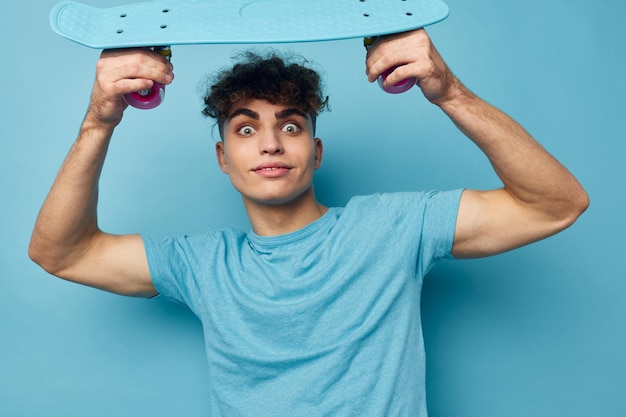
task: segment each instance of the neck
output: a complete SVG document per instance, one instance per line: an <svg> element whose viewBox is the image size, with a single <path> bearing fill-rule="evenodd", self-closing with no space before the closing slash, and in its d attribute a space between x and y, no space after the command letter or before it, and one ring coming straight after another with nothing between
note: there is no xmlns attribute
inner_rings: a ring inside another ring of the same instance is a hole
<svg viewBox="0 0 626 417"><path fill-rule="evenodd" d="M328 208L318 203L312 189L306 192L306 193L296 200L280 204L268 204L244 199L244 204L254 232L258 235L263 236L276 236L293 232L305 227L317 220L325 214Z"/></svg>

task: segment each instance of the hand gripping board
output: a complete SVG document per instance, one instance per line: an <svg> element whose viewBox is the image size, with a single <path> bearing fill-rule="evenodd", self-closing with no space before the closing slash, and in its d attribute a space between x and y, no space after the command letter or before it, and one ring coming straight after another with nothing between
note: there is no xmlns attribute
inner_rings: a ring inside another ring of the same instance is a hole
<svg viewBox="0 0 626 417"><path fill-rule="evenodd" d="M441 0L158 0L106 8L98 8L72 1L62 1L53 8L50 18L52 29L63 37L92 48L104 49L130 47L185 44L221 44L302 42L347 39L401 32L420 28L440 21L446 18L449 12L447 5Z"/></svg>

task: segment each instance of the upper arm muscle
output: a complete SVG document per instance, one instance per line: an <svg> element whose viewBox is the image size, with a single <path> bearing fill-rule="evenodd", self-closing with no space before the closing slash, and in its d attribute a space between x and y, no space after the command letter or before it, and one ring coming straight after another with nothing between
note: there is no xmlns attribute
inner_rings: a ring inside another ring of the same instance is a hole
<svg viewBox="0 0 626 417"><path fill-rule="evenodd" d="M540 212L521 206L504 188L488 191L465 190L461 198L453 246L452 255L458 258L474 258L492 255L513 249L547 237L566 227L563 222L548 218Z"/></svg>
<svg viewBox="0 0 626 417"><path fill-rule="evenodd" d="M139 235L113 235L99 232L92 240L87 250L77 257L70 267L58 272L59 277L85 285L118 294L141 297L150 297L157 294L151 279L143 241Z"/></svg>

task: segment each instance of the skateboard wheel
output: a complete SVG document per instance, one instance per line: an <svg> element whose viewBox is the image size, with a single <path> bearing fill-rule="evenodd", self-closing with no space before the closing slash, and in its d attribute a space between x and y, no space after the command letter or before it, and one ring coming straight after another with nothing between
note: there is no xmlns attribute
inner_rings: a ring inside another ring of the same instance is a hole
<svg viewBox="0 0 626 417"><path fill-rule="evenodd" d="M130 105L139 109L153 109L163 102L165 94L165 86L155 81L153 87L149 89L124 95L124 100Z"/></svg>
<svg viewBox="0 0 626 417"><path fill-rule="evenodd" d="M395 68L393 68L384 72L378 79L378 83L381 89L388 93L393 94L398 94L406 92L410 89L415 85L417 81L415 78L411 78L400 81L400 82L386 88L383 84L387 77Z"/></svg>

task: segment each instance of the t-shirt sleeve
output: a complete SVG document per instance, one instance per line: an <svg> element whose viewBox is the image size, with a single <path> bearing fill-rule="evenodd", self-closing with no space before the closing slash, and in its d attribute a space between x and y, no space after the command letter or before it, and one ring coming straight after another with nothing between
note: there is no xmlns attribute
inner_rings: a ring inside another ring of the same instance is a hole
<svg viewBox="0 0 626 417"><path fill-rule="evenodd" d="M454 190L452 191L443 191L427 193L427 197L425 201L422 226L422 239L420 245L420 254L418 258L418 269L424 276L432 268L437 261L444 259L455 259L452 255L452 247L454 243L454 235L459 209L459 204L463 190Z"/></svg>
<svg viewBox="0 0 626 417"><path fill-rule="evenodd" d="M432 192L428 193L425 202L423 221L423 235L431 238L424 242L425 246L422 249L423 255L435 261L442 259L454 259L451 252L454 241L454 237L461 195L463 190L459 190Z"/></svg>
<svg viewBox="0 0 626 417"><path fill-rule="evenodd" d="M417 276L423 277L438 260L445 259L452 259L451 251L453 245L456 222L462 189L457 190L441 191L386 193L354 198L350 201L344 222L347 223L346 230L358 230L362 238L377 246L380 254L379 261L386 259L391 262L399 258L414 262Z"/></svg>
<svg viewBox="0 0 626 417"><path fill-rule="evenodd" d="M424 276L434 265L438 261L444 259L453 259L451 252L454 240L454 236L458 211L462 189L447 191L432 191L384 194L379 197L383 200L388 222L394 224L394 238L397 244L409 247L416 245L414 254L418 276Z"/></svg>
<svg viewBox="0 0 626 417"><path fill-rule="evenodd" d="M158 238L152 236L142 235L144 243L152 281L160 296L188 306L193 310L198 290L196 281L194 277L198 271L194 259L200 250L198 242L186 236L180 237Z"/></svg>

